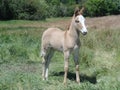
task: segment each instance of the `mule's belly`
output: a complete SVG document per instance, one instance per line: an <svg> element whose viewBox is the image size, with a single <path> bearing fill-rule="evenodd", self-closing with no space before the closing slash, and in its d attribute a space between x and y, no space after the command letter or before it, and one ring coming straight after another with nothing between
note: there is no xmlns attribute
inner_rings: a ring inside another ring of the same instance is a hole
<svg viewBox="0 0 120 90"><path fill-rule="evenodd" d="M52 48L61 52L63 52L63 46L54 46L53 44Z"/></svg>
<svg viewBox="0 0 120 90"><path fill-rule="evenodd" d="M59 51L63 51L63 39L60 35L60 37L54 37L54 40L53 37L51 41L50 39L50 47L54 49Z"/></svg>

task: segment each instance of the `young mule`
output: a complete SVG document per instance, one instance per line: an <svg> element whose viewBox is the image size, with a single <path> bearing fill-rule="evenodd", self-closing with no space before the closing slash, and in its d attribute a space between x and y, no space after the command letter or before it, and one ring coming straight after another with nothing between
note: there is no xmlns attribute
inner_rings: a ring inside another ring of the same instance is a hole
<svg viewBox="0 0 120 90"><path fill-rule="evenodd" d="M80 32L84 35L88 34L87 33L87 30L85 24L85 19L82 14L83 10L83 7L81 10L78 8L77 8L74 13L69 29L70 30L64 31L63 31L57 28L49 28L44 32L42 36L41 51L41 56L43 60L42 62L43 68L42 77L43 75L43 80L46 80L48 77L48 69L50 61L50 60L52 57L55 50L59 50L59 51L63 52L64 56L64 82L62 83L66 84L68 68L69 57L70 57L71 52L73 52L74 59L76 70L76 80L79 84L80 83L79 72L79 51L80 45L79 32Z"/></svg>

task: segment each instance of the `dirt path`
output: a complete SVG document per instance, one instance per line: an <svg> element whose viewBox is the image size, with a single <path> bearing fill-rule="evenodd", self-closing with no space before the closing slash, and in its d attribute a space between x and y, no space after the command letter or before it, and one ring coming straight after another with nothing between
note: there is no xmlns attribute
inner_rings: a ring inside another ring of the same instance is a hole
<svg viewBox="0 0 120 90"><path fill-rule="evenodd" d="M93 18L86 18L86 23L88 26L88 28L93 29L99 29L97 30L102 29L120 29L120 15L116 15L118 16L108 16Z"/></svg>
<svg viewBox="0 0 120 90"><path fill-rule="evenodd" d="M86 17L86 24L88 27L88 29L99 29L97 30L106 29L119 29L120 27L120 15L114 15L112 16L97 17L93 18ZM48 27L46 28L52 27L56 27L66 30L68 27L71 21L71 17L66 19L61 19L49 22L45 23L42 23L37 26L41 27Z"/></svg>

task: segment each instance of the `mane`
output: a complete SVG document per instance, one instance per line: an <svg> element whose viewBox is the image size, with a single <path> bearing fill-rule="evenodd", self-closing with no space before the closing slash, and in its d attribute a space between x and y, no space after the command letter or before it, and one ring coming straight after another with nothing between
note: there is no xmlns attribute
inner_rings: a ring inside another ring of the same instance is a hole
<svg viewBox="0 0 120 90"><path fill-rule="evenodd" d="M74 14L71 21L68 26L67 29L68 30L69 30L72 22L75 16L75 14Z"/></svg>

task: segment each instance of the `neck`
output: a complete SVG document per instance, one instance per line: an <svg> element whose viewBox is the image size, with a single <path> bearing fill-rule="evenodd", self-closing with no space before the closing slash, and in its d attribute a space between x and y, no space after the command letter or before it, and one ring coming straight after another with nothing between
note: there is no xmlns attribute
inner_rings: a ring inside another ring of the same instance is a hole
<svg viewBox="0 0 120 90"><path fill-rule="evenodd" d="M70 36L75 38L79 38L79 31L75 28L74 24L74 20L75 14L72 19L71 24L69 28L68 32Z"/></svg>

